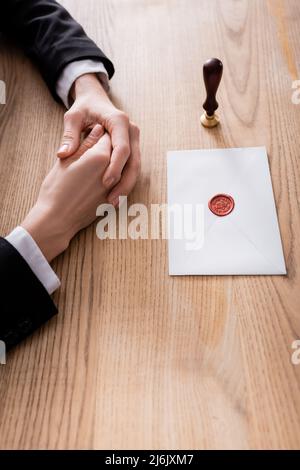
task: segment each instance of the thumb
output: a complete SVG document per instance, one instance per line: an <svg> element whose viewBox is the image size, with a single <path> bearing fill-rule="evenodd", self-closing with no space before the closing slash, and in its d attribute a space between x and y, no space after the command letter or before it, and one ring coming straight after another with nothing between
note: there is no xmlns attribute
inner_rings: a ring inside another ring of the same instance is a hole
<svg viewBox="0 0 300 470"><path fill-rule="evenodd" d="M80 144L80 139L82 128L82 116L80 112L74 111L72 109L66 113L64 117L64 134L62 140L61 145L56 155L60 158L64 158L69 156L73 154L78 148Z"/></svg>

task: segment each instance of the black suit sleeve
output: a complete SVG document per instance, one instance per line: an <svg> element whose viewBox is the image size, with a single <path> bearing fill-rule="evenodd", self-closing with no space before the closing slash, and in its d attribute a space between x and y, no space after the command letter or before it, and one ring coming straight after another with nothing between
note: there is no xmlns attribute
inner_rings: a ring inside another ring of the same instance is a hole
<svg viewBox="0 0 300 470"><path fill-rule="evenodd" d="M29 266L15 248L7 241L0 237L0 288L1 292L0 299L0 340L5 341L7 351L13 347L56 314L57 310L51 298L43 286L31 270Z"/></svg>
<svg viewBox="0 0 300 470"><path fill-rule="evenodd" d="M56 90L56 83L64 67L74 61L85 59L96 59L102 62L111 78L114 72L113 64L86 34L83 29L60 4L53 0L2 0L0 10L0 30L10 37L14 39L37 64L53 96L57 99Z"/></svg>

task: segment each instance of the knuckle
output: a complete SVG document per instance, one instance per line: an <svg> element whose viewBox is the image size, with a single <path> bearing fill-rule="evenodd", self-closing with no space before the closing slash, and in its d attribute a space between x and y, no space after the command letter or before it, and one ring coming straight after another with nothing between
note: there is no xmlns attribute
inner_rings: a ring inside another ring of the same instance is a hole
<svg viewBox="0 0 300 470"><path fill-rule="evenodd" d="M70 141L74 139L73 131L70 129L66 129L64 132L63 141Z"/></svg>
<svg viewBox="0 0 300 470"><path fill-rule="evenodd" d="M123 111L119 110L116 110L112 115L113 118L117 120L123 121L124 123L125 124L129 126L129 118L127 114Z"/></svg>
<svg viewBox="0 0 300 470"><path fill-rule="evenodd" d="M118 114L119 118L125 121L128 121L129 124L129 118L128 116L124 111L118 110Z"/></svg>
<svg viewBox="0 0 300 470"><path fill-rule="evenodd" d="M64 122L66 123L71 120L72 115L71 112L72 111L67 111L64 115Z"/></svg>
<svg viewBox="0 0 300 470"><path fill-rule="evenodd" d="M81 115L82 115L80 110L74 109L71 108L70 110L65 113L64 117L64 121L67 123L71 121L72 121L76 120L81 119Z"/></svg>
<svg viewBox="0 0 300 470"><path fill-rule="evenodd" d="M129 145L125 142L124 142L120 144L118 148L119 149L119 153L123 155L121 156L125 156L128 157L130 153L130 149Z"/></svg>
<svg viewBox="0 0 300 470"><path fill-rule="evenodd" d="M140 129L135 123L131 123L131 127L130 125L133 135L138 138L140 137Z"/></svg>

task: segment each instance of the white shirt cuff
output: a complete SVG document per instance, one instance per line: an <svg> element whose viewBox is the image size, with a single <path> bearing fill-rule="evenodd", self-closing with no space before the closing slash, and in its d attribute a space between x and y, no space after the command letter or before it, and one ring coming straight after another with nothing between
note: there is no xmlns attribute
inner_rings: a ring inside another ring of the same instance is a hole
<svg viewBox="0 0 300 470"><path fill-rule="evenodd" d="M19 253L27 263L35 275L39 280L50 295L60 287L60 281L52 269L36 243L29 233L22 227L19 226L11 232L6 238L6 239Z"/></svg>
<svg viewBox="0 0 300 470"><path fill-rule="evenodd" d="M81 60L72 62L65 67L62 72L57 82L56 86L56 90L57 94L68 109L70 107L69 98L70 91L72 86L76 79L85 74L90 73L96 73L104 89L107 91L109 90L109 79L108 74L102 62L88 59L86 60Z"/></svg>

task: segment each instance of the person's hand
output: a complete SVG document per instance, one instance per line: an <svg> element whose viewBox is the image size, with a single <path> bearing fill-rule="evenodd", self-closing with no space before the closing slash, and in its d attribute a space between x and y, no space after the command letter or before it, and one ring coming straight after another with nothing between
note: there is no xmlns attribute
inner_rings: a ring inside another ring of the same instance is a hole
<svg viewBox="0 0 300 470"><path fill-rule="evenodd" d="M96 209L100 203L105 202L107 195L107 189L103 187L102 180L103 175L110 162L111 148L110 136L104 132L101 125L97 125L80 146L77 153L73 156L64 160L58 160L43 182L39 193L38 200L21 225L33 238L49 262L68 247L70 241L76 233L93 222L96 218Z"/></svg>
<svg viewBox="0 0 300 470"><path fill-rule="evenodd" d="M102 124L105 129L110 135L112 144L112 153L109 165L103 176L103 184L108 188L115 187L108 197L109 202L115 203L118 199L120 195L127 195L133 188L136 182L140 169L139 129L131 122L126 114L115 107L109 98L95 74L87 74L80 77L76 80L71 93L74 100L72 107L66 112L64 120L64 133L61 145L57 155L61 159L71 156L79 147L81 133L98 123Z"/></svg>

